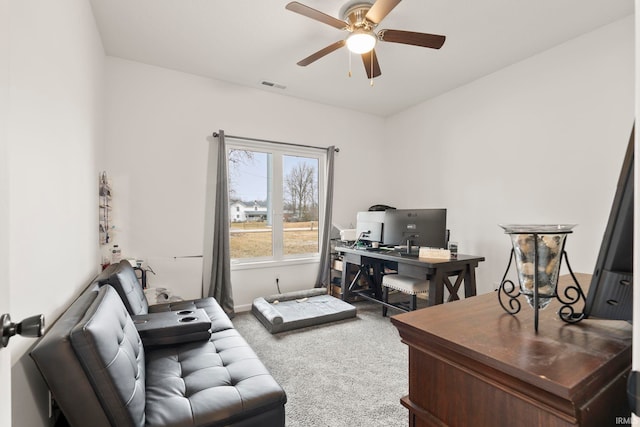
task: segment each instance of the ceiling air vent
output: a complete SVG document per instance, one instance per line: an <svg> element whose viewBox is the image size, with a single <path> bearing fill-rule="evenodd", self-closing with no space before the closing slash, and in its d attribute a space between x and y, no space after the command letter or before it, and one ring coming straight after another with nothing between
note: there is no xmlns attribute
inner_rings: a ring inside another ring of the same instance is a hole
<svg viewBox="0 0 640 427"><path fill-rule="evenodd" d="M286 86L281 84L268 81L261 81L261 84L267 86L279 89L285 89L286 87Z"/></svg>

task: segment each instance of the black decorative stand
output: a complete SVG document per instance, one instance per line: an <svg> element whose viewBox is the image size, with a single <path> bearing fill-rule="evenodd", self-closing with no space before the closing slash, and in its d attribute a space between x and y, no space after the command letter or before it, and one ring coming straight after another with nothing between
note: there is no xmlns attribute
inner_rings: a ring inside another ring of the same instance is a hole
<svg viewBox="0 0 640 427"><path fill-rule="evenodd" d="M563 236L559 255L556 259L558 263L554 282L551 287L551 292L540 293L540 276L546 269L546 265L541 266L538 244L541 236L572 233L569 231L554 231L532 232L519 230L515 232L505 228L507 234L514 234L532 236L534 243L532 247L533 259L533 269L529 272L533 282L525 286L521 274L519 274L520 286L516 286L513 281L506 278L513 262L516 258L516 244L514 239L514 248L512 248L507 268L498 289L498 298L501 306L508 313L515 316L521 309L520 295L525 295L529 303L534 308L534 326L536 333L538 329L539 310L545 308L552 299L557 299L561 304L558 314L562 320L568 323L576 323L582 320L585 316L583 312L576 312L574 305L581 301L586 303L586 297L572 270L568 260L567 254L564 250L564 236ZM574 283L566 286L563 292L558 292L557 273L560 269L563 257L565 261ZM519 270L524 269L521 265Z"/></svg>

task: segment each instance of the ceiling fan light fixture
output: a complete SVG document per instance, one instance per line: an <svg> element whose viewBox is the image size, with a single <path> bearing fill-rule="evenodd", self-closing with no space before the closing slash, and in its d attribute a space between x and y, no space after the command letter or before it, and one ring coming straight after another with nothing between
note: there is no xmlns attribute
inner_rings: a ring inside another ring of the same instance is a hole
<svg viewBox="0 0 640 427"><path fill-rule="evenodd" d="M292 1L285 6L286 9L349 33L347 37L325 47L298 62L298 66L306 66L345 46L351 52L361 56L368 78L372 79L381 75L380 67L375 49L377 41L403 44L435 49L441 49L446 37L441 35L399 30L383 29L374 33L383 19L399 4L402 0L346 0L347 2L340 10L341 19L326 14L296 1Z"/></svg>
<svg viewBox="0 0 640 427"><path fill-rule="evenodd" d="M347 37L346 42L347 48L352 52L356 54L363 54L371 51L375 46L377 39L375 35L370 31L365 30L361 29L356 29Z"/></svg>

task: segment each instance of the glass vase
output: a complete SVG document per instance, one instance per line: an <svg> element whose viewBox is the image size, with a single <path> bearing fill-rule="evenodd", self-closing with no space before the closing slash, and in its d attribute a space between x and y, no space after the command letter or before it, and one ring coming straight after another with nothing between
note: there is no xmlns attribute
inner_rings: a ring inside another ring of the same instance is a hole
<svg viewBox="0 0 640 427"><path fill-rule="evenodd" d="M561 261L567 234L571 233L575 224L543 225L504 225L500 225L511 238L520 290L525 297L529 305L535 309L545 309L557 295L556 291Z"/></svg>

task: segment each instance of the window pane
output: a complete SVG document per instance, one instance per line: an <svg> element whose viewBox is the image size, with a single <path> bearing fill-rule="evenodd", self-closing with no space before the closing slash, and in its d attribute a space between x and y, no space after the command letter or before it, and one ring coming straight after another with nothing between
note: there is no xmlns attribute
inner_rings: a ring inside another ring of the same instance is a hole
<svg viewBox="0 0 640 427"><path fill-rule="evenodd" d="M230 250L232 259L264 257L273 255L273 234L271 224L271 207L268 200L271 183L271 154L257 151L229 149L229 173L230 229Z"/></svg>
<svg viewBox="0 0 640 427"><path fill-rule="evenodd" d="M283 249L285 255L319 253L319 237L318 226L319 214L318 181L318 159L284 155L283 160Z"/></svg>

